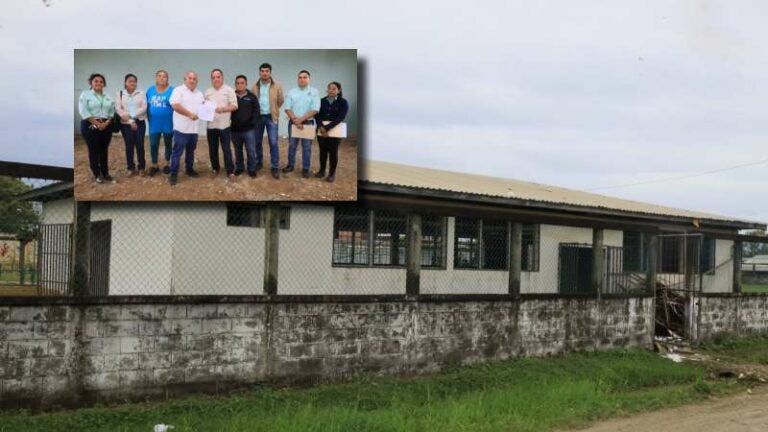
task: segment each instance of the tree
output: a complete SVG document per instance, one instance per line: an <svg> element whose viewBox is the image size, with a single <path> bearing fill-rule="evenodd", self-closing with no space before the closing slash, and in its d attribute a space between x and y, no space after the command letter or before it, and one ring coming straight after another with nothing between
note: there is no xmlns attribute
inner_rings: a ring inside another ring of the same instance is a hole
<svg viewBox="0 0 768 432"><path fill-rule="evenodd" d="M0 176L0 233L14 236L21 241L27 241L36 237L39 218L30 202L17 200L16 196L32 189L30 185L23 183L20 179L4 176Z"/></svg>

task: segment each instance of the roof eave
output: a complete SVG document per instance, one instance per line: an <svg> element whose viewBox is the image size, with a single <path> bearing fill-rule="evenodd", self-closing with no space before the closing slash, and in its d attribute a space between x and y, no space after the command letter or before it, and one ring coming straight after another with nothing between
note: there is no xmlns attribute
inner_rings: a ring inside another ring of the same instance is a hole
<svg viewBox="0 0 768 432"><path fill-rule="evenodd" d="M629 217L668 224L673 223L688 226L696 219L700 225L706 225L715 228L721 228L738 230L747 229L753 229L766 230L766 224L757 222L736 220L731 221L705 218L697 218L609 209L539 201L489 196L474 194L405 186L378 183L365 180L358 180L359 191L399 194L418 197L446 199L487 204L491 204L534 209L617 217L625 218Z"/></svg>

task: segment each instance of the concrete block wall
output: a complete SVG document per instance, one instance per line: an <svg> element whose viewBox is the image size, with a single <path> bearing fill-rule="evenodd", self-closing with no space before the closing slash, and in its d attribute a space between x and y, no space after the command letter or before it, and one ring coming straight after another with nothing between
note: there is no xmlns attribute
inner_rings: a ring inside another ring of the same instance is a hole
<svg viewBox="0 0 768 432"><path fill-rule="evenodd" d="M56 405L84 405L97 400L133 400L193 390L209 390L257 382L309 382L342 380L359 373L408 374L438 370L447 365L500 359L524 355L540 355L623 346L650 346L653 328L652 298L603 299L544 299L457 301L304 302L300 303L260 302L205 304L190 303L75 305L23 305L0 307L0 406Z"/></svg>
<svg viewBox="0 0 768 432"><path fill-rule="evenodd" d="M718 335L726 333L737 334L763 333L768 332L768 294L740 294L732 293L700 297L698 300L697 335L700 340L706 340Z"/></svg>

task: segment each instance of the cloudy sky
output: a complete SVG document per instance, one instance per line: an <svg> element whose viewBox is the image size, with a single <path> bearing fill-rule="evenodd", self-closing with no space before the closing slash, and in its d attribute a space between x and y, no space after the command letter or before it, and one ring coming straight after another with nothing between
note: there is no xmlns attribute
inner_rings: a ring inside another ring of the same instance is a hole
<svg viewBox="0 0 768 432"><path fill-rule="evenodd" d="M252 2L203 1L163 2L140 0L117 2L82 0L6 0L0 20L0 93L2 101L0 160L72 166L73 48L357 48L365 72L366 154L368 158L521 179L598 192L621 197L768 222L768 29L765 25L768 3L758 1L488 1L479 6L466 3L395 1L370 3L359 9L359 2L271 2L263 8Z"/></svg>

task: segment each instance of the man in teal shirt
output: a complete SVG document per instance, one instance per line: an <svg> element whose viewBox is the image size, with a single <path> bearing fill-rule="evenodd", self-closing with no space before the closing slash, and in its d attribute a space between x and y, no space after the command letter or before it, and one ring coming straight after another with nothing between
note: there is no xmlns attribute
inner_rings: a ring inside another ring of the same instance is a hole
<svg viewBox="0 0 768 432"><path fill-rule="evenodd" d="M289 136L288 165L282 169L284 173L293 172L295 163L297 146L301 143L302 149L302 176L307 179L310 175L311 147L313 139L294 138L290 135L293 128L302 129L306 126L314 128L315 124L314 116L318 113L321 104L319 91L309 85L310 77L310 72L303 70L299 72L297 81L298 87L294 88L287 93L285 100L284 108L290 122L289 127Z"/></svg>

